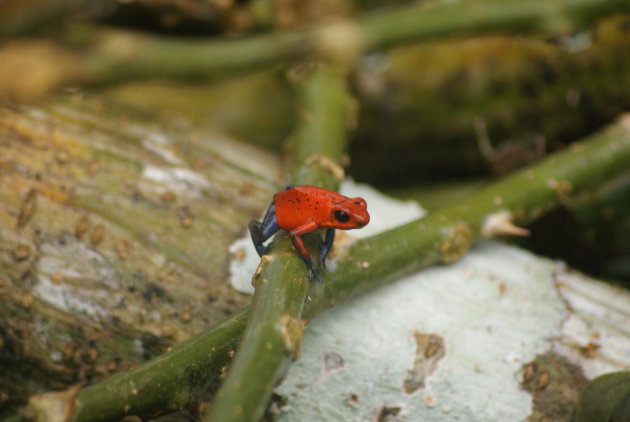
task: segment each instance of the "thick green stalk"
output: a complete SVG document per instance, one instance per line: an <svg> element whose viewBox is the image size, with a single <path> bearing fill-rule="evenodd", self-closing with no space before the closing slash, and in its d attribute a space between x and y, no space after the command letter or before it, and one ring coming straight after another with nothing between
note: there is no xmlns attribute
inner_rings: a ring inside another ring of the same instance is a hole
<svg viewBox="0 0 630 422"><path fill-rule="evenodd" d="M274 247L271 252L263 257L260 272L254 276L256 287L252 308L240 346L225 380L216 395L204 421L240 422L258 421L262 416L275 386L284 376L292 360L297 359L303 338L302 310L310 284L304 265L285 235L280 241L274 241ZM345 73L326 66L317 65L307 75L301 85L301 119L294 137L295 144L292 159L295 168L292 180L295 184L311 184L335 188L341 180L331 168L339 168L345 144L346 118L348 111L348 96L344 87Z"/></svg>
<svg viewBox="0 0 630 422"><path fill-rule="evenodd" d="M270 255L265 255L262 271L255 277L256 289L251 310L241 343L226 378L213 399L213 403L204 418L205 421L255 421L261 417L274 387L286 372L292 359L296 359L302 342L303 328L301 317L309 283L303 262L292 252L289 240L284 238Z"/></svg>
<svg viewBox="0 0 630 422"><path fill-rule="evenodd" d="M336 271L324 274L324 286L313 285L309 293L312 300L305 305L304 315L309 318L328 308L398 277L418 270L426 266L456 259L478 235L487 217L506 209L520 221L527 222L575 194L588 195L588 189L611 177L628 171L630 164L630 120L626 115L620 122L567 149L498 182L455 205L434 212L422 219L355 243L339 261ZM147 417L170 409L181 408L207 391L209 381L218 377L243 330L245 309L218 326L175 348L171 351L135 369L86 388L79 393L73 422L114 421L131 414ZM290 260L298 260L292 253Z"/></svg>

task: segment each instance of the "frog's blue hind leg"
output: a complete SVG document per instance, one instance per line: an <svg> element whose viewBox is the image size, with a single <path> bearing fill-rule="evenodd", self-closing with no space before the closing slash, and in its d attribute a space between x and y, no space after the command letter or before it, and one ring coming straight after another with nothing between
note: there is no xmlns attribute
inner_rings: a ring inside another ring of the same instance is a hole
<svg viewBox="0 0 630 422"><path fill-rule="evenodd" d="M279 227L277 221L275 209L275 204L271 203L264 216L262 222L252 220L249 225L251 237L257 252L261 256L267 253L268 247L264 246L264 242L270 238L275 233L279 230Z"/></svg>
<svg viewBox="0 0 630 422"><path fill-rule="evenodd" d="M320 247L319 262L319 268L326 269L325 262L328 254L332 248L335 236L335 228L327 228L325 236L325 240L321 243Z"/></svg>

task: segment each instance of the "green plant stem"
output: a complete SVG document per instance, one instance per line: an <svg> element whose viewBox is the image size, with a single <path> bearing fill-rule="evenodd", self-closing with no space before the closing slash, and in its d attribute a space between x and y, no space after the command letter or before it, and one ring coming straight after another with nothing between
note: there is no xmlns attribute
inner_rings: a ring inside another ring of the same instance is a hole
<svg viewBox="0 0 630 422"><path fill-rule="evenodd" d="M523 0L507 2L499 0L467 0L454 3L450 2L422 3L376 11L360 16L354 21L346 21L323 25L308 29L277 32L237 39L204 40L146 36L130 32L108 30L92 31L82 28L71 31L66 37L70 42L74 41L85 52L72 54L73 59L60 62L54 72L57 77L49 81L52 85L78 83L100 85L141 78L163 78L207 80L231 77L237 74L318 55L326 59L345 57L351 58L363 53L430 38L461 33L498 30L523 31L541 30L553 34L573 31L607 13L629 10L630 4L621 0L573 0L569 1ZM37 47L32 54L42 54ZM11 57L3 59L11 65ZM9 83L3 90L12 89Z"/></svg>
<svg viewBox="0 0 630 422"><path fill-rule="evenodd" d="M226 320L202 334L187 341L168 352L132 370L118 374L102 382L84 388L77 396L76 406L72 421L116 421L127 415L148 415L181 409L198 398L200 394L208 391L218 378L227 368L244 328L249 309L248 306Z"/></svg>
<svg viewBox="0 0 630 422"><path fill-rule="evenodd" d="M524 0L507 2L500 0L469 0L454 3L444 2L427 4L423 2L407 6L377 11L358 17L357 21L320 26L307 30L287 31L256 36L235 40L199 41L140 36L129 34L117 36L96 48L86 58L86 80L98 84L115 82L125 79L153 77L188 78L201 78L224 77L240 71L258 69L287 61L304 58L312 54L335 55L335 50L341 54L354 55L361 51L372 51L423 39L466 32L497 30L543 30L547 33L567 33L604 14L630 8L627 2L619 0L574 0L570 1Z"/></svg>
<svg viewBox="0 0 630 422"><path fill-rule="evenodd" d="M458 204L438 210L422 219L357 242L339 260L336 271L325 274L323 286L313 285L309 293L312 300L305 305L304 316L311 318L327 308L338 304L396 278L419 270L429 265L453 260L463 253L480 232L487 216L502 210L509 210L522 222L530 221L574 194L589 195L587 190L607 179L627 171L630 160L630 125L628 116L624 116L620 121L585 140L486 188ZM86 388L79 393L73 422L114 421L131 414L147 417L169 410L182 408L191 401L198 399L206 392L211 381L218 378L244 328L245 309L221 324L205 332L165 354L135 369Z"/></svg>
<svg viewBox="0 0 630 422"><path fill-rule="evenodd" d="M553 0L512 1L508 2L497 0L469 0L454 2L422 2L409 6L397 8L386 12L373 13L358 19L365 41L366 48L370 50L387 48L391 46L418 40L460 33L501 30L518 31L529 31L542 30L547 33L564 34L574 30L604 14L628 9L630 5L620 0L593 1L589 0L571 0L567 1Z"/></svg>
<svg viewBox="0 0 630 422"><path fill-rule="evenodd" d="M105 30L96 32L98 41L83 62L85 79L90 83L98 85L132 79L158 77L181 79L211 80L232 76L237 72L249 71L271 66L285 61L302 57L308 52L308 46L304 44L305 34L301 32L291 32L271 33L242 39L213 41L163 37L153 37L130 32Z"/></svg>
<svg viewBox="0 0 630 422"><path fill-rule="evenodd" d="M291 252L291 246L287 239L283 240L274 249L262 271L256 278L256 289L251 310L241 343L226 378L213 399L213 403L204 418L205 421L254 421L259 419L271 395L274 386L287 370L291 360L297 356L302 340L303 326L301 322L301 315L309 283L302 261Z"/></svg>
<svg viewBox="0 0 630 422"><path fill-rule="evenodd" d="M252 307L241 343L225 380L215 396L212 404L203 420L208 422L255 421L261 418L272 394L273 389L286 373L292 360L297 359L302 342L304 325L301 319L303 307L310 284L304 264L293 248L287 236L283 235L279 241L274 239L274 246L271 252L263 257L260 273L254 277L256 288ZM313 184L334 189L341 181L321 162L333 162L327 166L339 167L345 144L346 118L348 111L348 96L344 88L345 73L329 66L316 65L308 73L300 85L300 103L303 108L295 135L292 159L294 166L292 181L296 184Z"/></svg>
<svg viewBox="0 0 630 422"><path fill-rule="evenodd" d="M623 115L619 122L580 142L576 143L559 153L550 156L544 160L504 178L455 205L437 210L423 218L357 242L351 246L335 272L328 274L323 285L312 289L310 293L312 300L305 310L305 317L312 318L323 310L405 275L431 265L456 261L480 236L491 236L482 231L489 217L508 211L516 223L527 224L553 208L566 202L572 196L587 197L594 186L615 176L630 171L630 115Z"/></svg>
<svg viewBox="0 0 630 422"><path fill-rule="evenodd" d="M289 142L292 158L292 180L297 184L305 185L309 184L336 190L343 179L342 165L347 143L346 133L348 124L353 118L350 101L346 84L346 71L340 67L316 64L314 69L308 69L297 86L299 105L298 114L302 123L298 125L293 136L293 141Z"/></svg>

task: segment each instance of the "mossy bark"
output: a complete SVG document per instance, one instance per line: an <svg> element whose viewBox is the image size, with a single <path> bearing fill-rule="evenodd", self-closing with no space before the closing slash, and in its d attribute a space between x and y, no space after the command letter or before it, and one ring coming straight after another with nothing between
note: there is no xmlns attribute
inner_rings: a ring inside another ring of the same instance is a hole
<svg viewBox="0 0 630 422"><path fill-rule="evenodd" d="M381 56L376 56L359 70L356 87L362 106L355 142L351 144L352 172L359 178L378 183L398 183L402 178L410 182L443 177L463 177L486 174L501 175L540 159L545 155L613 120L630 105L622 87L630 84L626 71L630 66L630 39L625 28L629 17L619 16L602 21L591 29L592 43L583 40L571 50L562 45L532 37L489 36L444 40L393 49ZM371 169L384 163L398 163L384 166L378 175ZM381 149L377 157L369 152L375 148Z"/></svg>
<svg viewBox="0 0 630 422"><path fill-rule="evenodd" d="M128 110L119 110L96 99L74 97L38 108L19 111L4 108L0 112L0 366L12 369L0 371L0 395L5 411L24 401L29 394L90 382L131 367L214 324L250 300L225 285L230 243L244 231L247 220L257 215L277 186L278 161L271 155L224 138L198 133L185 125L171 124L159 128Z"/></svg>

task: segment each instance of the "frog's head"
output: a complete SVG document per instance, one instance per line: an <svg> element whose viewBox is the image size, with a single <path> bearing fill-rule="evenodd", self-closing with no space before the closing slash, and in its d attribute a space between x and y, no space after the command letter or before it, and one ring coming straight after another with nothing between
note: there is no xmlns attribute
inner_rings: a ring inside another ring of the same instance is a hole
<svg viewBox="0 0 630 422"><path fill-rule="evenodd" d="M329 226L344 230L356 229L361 228L368 224L371 219L367 210L367 204L365 200L361 198L347 198L340 202L334 203L329 220Z"/></svg>

